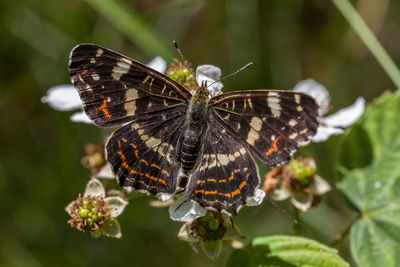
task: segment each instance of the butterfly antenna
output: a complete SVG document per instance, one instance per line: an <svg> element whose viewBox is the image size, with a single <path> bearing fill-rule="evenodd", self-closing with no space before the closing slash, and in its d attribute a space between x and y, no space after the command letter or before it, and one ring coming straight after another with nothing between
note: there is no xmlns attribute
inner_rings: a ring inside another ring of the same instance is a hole
<svg viewBox="0 0 400 267"><path fill-rule="evenodd" d="M183 64L189 71L197 83L197 81L196 76L195 75L192 71L190 67L187 65L187 61L184 59L183 54L178 46L177 42L174 40L173 39L173 43L175 47L175 48L177 51Z"/></svg>
<svg viewBox="0 0 400 267"><path fill-rule="evenodd" d="M248 63L232 73L229 74L224 76L220 79L216 81L215 81L206 87L209 87L218 82L220 82L225 79L231 77L244 70L251 66L253 63L254 62L250 62Z"/></svg>

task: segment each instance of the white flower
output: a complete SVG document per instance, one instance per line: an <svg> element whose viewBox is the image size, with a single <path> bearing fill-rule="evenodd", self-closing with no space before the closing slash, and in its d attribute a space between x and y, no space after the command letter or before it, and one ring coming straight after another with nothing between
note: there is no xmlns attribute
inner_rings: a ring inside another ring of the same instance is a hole
<svg viewBox="0 0 400 267"><path fill-rule="evenodd" d="M84 196L98 196L103 198L109 209L111 217L114 218L118 217L123 211L128 203L127 201L122 198L118 196L112 196L106 197L106 193L103 185L98 179L94 178L91 178L85 188Z"/></svg>
<svg viewBox="0 0 400 267"><path fill-rule="evenodd" d="M72 227L83 232L89 231L95 237L101 236L102 234L110 237L121 238L122 235L120 226L118 222L115 218L119 216L123 211L128 203L126 200L118 196L106 196L106 192L102 183L97 178L92 178L86 186L83 198L79 195L78 199L70 203L66 208L67 213L73 218L69 222ZM97 215L99 211L102 215Z"/></svg>
<svg viewBox="0 0 400 267"><path fill-rule="evenodd" d="M208 89L210 93L210 97L216 96L220 94L223 87L223 85L221 81L221 69L215 66L211 65L201 65L197 67L196 72L196 76L197 82L200 86L203 82L207 82L207 89Z"/></svg>
<svg viewBox="0 0 400 267"><path fill-rule="evenodd" d="M320 123L315 136L311 140L314 142L322 142L327 140L332 135L338 135L343 134L344 130L343 129L350 126L358 120L364 112L365 108L365 99L362 97L358 97L354 104L342 109L331 115L322 118L328 111L330 107L330 96L328 90L324 86L312 79L308 79L301 81L294 87L293 91L307 94L313 97L320 108L319 109Z"/></svg>
<svg viewBox="0 0 400 267"><path fill-rule="evenodd" d="M304 192L292 192L286 187L283 184L278 188L272 191L271 198L276 201L282 201L290 198L292 204L298 209L305 212L312 206L314 198L317 196L320 196L330 191L331 189L330 185L322 178L318 175L314 175L313 179L313 183L308 193Z"/></svg>

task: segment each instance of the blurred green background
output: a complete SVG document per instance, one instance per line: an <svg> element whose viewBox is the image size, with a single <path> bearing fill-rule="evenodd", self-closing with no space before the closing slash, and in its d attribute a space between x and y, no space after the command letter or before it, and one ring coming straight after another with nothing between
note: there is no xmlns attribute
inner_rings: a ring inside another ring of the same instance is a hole
<svg viewBox="0 0 400 267"><path fill-rule="evenodd" d="M325 85L331 92L333 110L350 105L360 94L370 101L386 90L395 88L391 81L352 30L331 1L309 0L229 0L223 1L201 0L85 0L22 0L12 1L0 0L0 190L0 266L141 266L222 266L231 252L226 248L218 261L210 261L201 253L195 254L189 246L175 237L181 225L170 220L167 209L152 208L148 204L149 198L145 197L132 201L119 219L123 234L122 240L101 238L97 240L73 230L67 225L68 216L63 208L82 191L91 173L79 164L84 152L84 144L100 142L108 133L94 126L73 123L68 119L72 113L57 112L39 101L51 85L69 83L67 68L69 53L72 47L81 42L91 42L113 49L145 63L160 54L169 61L176 56L171 40L177 40L185 56L194 66L207 63L219 66L226 75L250 61L255 62L251 68L225 81L225 91L258 88L291 88L302 79L313 78ZM301 234L327 244L331 242L336 234L344 230L355 215L341 195L335 189L324 198L320 206L301 216ZM265 201L260 207L244 208L234 220L248 242L254 236L277 234L292 234L293 213L290 204ZM360 0L353 3L395 61L400 65L400 2L387 0ZM332 182L335 178L335 164L340 137L334 137L327 142L310 147L316 158L321 176ZM347 240L337 247L342 257L351 262Z"/></svg>

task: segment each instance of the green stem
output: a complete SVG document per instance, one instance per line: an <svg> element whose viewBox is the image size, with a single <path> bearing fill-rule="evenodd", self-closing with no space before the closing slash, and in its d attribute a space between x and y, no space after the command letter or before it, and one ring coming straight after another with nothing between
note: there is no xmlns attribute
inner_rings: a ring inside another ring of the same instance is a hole
<svg viewBox="0 0 400 267"><path fill-rule="evenodd" d="M293 226L292 224L293 231L296 236L300 236L301 230L300 218L299 214L299 210L293 206L294 212Z"/></svg>
<svg viewBox="0 0 400 267"><path fill-rule="evenodd" d="M347 20L352 27L380 64L396 86L400 90L400 71L396 65L388 54L382 46L364 21L356 10L351 4L348 0L332 0L332 1Z"/></svg>
<svg viewBox="0 0 400 267"><path fill-rule="evenodd" d="M145 52L148 56L153 57L157 55L164 57L168 59L172 58L171 52L167 49L164 41L160 40L156 34L152 32L146 24L142 21L140 17L131 10L123 6L115 0L85 0L103 16L107 18L115 27L130 39Z"/></svg>

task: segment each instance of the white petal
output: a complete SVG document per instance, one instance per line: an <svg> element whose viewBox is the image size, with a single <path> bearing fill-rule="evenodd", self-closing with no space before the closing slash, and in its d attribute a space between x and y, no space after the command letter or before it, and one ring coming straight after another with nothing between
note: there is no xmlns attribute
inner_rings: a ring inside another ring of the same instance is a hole
<svg viewBox="0 0 400 267"><path fill-rule="evenodd" d="M291 200L292 204L298 209L304 212L305 212L311 207L313 200L313 195L311 194L299 193L295 193L297 194L292 195Z"/></svg>
<svg viewBox="0 0 400 267"><path fill-rule="evenodd" d="M222 246L222 240L218 240L214 241L209 241L201 242L201 247L203 251L207 257L213 260L216 260L219 256L221 254Z"/></svg>
<svg viewBox="0 0 400 267"><path fill-rule="evenodd" d="M317 195L322 195L326 193L331 190L331 187L328 182L324 180L324 179L317 175L315 175L314 178L314 182L312 188L312 192Z"/></svg>
<svg viewBox="0 0 400 267"><path fill-rule="evenodd" d="M165 73L167 65L165 60L162 57L158 56L157 56L147 64L147 66L161 73Z"/></svg>
<svg viewBox="0 0 400 267"><path fill-rule="evenodd" d="M198 84L200 85L204 82L207 82L208 88L207 88L210 92L211 96L215 96L220 94L223 87L223 85L221 81L220 82L221 76L221 69L215 66L211 65L201 65L197 67L196 72L196 76Z"/></svg>
<svg viewBox="0 0 400 267"><path fill-rule="evenodd" d="M46 96L41 97L41 102L49 105L54 109L61 111L68 111L76 109L82 107L82 102L80 98L79 94L75 88L71 85L59 85L52 87L48 90Z"/></svg>
<svg viewBox="0 0 400 267"><path fill-rule="evenodd" d="M175 221L180 221L187 222L195 220L197 218L205 216L206 212L206 209L202 207L196 202L192 200L187 200L185 195L183 195L174 203L169 207L169 211L171 219Z"/></svg>
<svg viewBox="0 0 400 267"><path fill-rule="evenodd" d="M111 217L116 218L114 217L118 217L121 214L128 203L128 202L120 197L116 196L114 197L109 197L105 198L105 201L110 212Z"/></svg>
<svg viewBox="0 0 400 267"><path fill-rule="evenodd" d="M105 197L105 190L102 184L99 180L95 178L91 178L86 186L85 193L84 191L84 196L88 196L88 195L92 196L96 196Z"/></svg>
<svg viewBox="0 0 400 267"><path fill-rule="evenodd" d="M116 177L113 172L110 164L107 163L105 166L103 166L95 176L97 177L95 178L106 179L115 179Z"/></svg>
<svg viewBox="0 0 400 267"><path fill-rule="evenodd" d="M195 242L198 240L195 238L191 235L190 230L191 224L185 223L184 223L180 229L177 236L180 239L187 242Z"/></svg>
<svg viewBox="0 0 400 267"><path fill-rule="evenodd" d="M281 201L285 200L289 198L291 194L290 191L283 186L279 187L281 188L277 188L272 191L272 193L271 198L276 201Z"/></svg>
<svg viewBox="0 0 400 267"><path fill-rule="evenodd" d="M308 79L298 82L293 89L293 91L303 93L312 96L316 101L320 108L319 109L319 115L321 116L325 114L326 114L329 109L330 100L330 96L328 90L321 84L312 79Z"/></svg>
<svg viewBox="0 0 400 267"><path fill-rule="evenodd" d="M317 132L315 136L313 136L311 140L316 143L323 142L329 139L330 136L335 135L340 135L344 133L343 129L339 128L332 127L323 125L321 125L317 128Z"/></svg>
<svg viewBox="0 0 400 267"><path fill-rule="evenodd" d="M101 227L101 232L108 237L119 238L123 237L122 236L120 225L116 219L109 219L108 221L104 222L104 223Z"/></svg>
<svg viewBox="0 0 400 267"><path fill-rule="evenodd" d="M74 122L90 124L93 124L92 120L89 119L89 118L84 111L80 111L82 112L77 112L70 116L70 120Z"/></svg>
<svg viewBox="0 0 400 267"><path fill-rule="evenodd" d="M256 189L255 193L252 197L248 197L246 200L246 205L249 206L256 206L261 204L265 196L266 195L264 191L260 189Z"/></svg>
<svg viewBox="0 0 400 267"><path fill-rule="evenodd" d="M76 201L71 201L73 202L69 203L67 207L65 207L65 211L71 216L72 216L72 208L75 202Z"/></svg>
<svg viewBox="0 0 400 267"><path fill-rule="evenodd" d="M170 199L175 195L173 194L164 193L161 193L157 194L157 195L162 202L163 200L163 202L168 200Z"/></svg>
<svg viewBox="0 0 400 267"><path fill-rule="evenodd" d="M335 113L321 119L321 122L327 125L335 127L341 127L343 128L348 127L357 121L365 111L365 99L362 97L358 97L356 101L351 105L345 108L341 109Z"/></svg>

